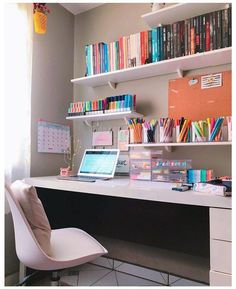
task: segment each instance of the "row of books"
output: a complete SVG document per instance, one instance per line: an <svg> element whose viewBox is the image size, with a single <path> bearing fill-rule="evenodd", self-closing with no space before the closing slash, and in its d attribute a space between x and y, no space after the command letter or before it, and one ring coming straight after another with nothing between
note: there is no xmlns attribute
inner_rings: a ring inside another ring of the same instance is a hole
<svg viewBox="0 0 236 289"><path fill-rule="evenodd" d="M98 114L114 112L131 111L135 111L136 109L136 95L126 94L127 95L122 95L112 96L102 99L92 100L94 101L74 102L70 103L70 106L68 110L68 116L75 116L93 114Z"/></svg>
<svg viewBox="0 0 236 289"><path fill-rule="evenodd" d="M231 26L231 5L229 8L217 11L194 17L168 25L165 25L148 30L126 36L121 37L116 41L109 43L102 42L85 46L86 62L86 76L98 74L155 62L167 59L223 48L231 46L232 29Z"/></svg>

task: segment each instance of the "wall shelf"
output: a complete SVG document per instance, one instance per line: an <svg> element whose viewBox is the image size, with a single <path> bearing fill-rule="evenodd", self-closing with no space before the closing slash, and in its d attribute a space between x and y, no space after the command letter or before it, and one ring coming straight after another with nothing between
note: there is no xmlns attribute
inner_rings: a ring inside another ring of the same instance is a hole
<svg viewBox="0 0 236 289"><path fill-rule="evenodd" d="M225 3L180 3L182 4L177 4L166 7L156 11L145 14L141 16L142 18L149 27L156 27L160 25L161 24L163 25L175 23L175 22L191 18L200 15L227 8L229 4Z"/></svg>
<svg viewBox="0 0 236 289"><path fill-rule="evenodd" d="M142 79L166 74L174 73L178 73L183 71L213 66L225 64L228 64L232 62L232 48L228 47L212 51L205 52L166 60L130 68L89 76L80 78L72 79L71 81L72 83L86 86L95 87L99 86L106 85L110 82L115 84L129 81L134 80Z"/></svg>
<svg viewBox="0 0 236 289"><path fill-rule="evenodd" d="M138 118L143 117L143 115L136 112L130 111L125 111L121 112L115 112L100 114L88 115L74 116L66 117L67 120L73 120L90 121L100 121L111 120L115 120L125 118Z"/></svg>
<svg viewBox="0 0 236 289"><path fill-rule="evenodd" d="M228 145L232 145L232 142L230 141L224 141L220 142L199 142L181 143L150 143L144 144L146 143L138 144L129 144L126 146L131 147L165 147L169 147L186 146L184 147L193 146L217 146Z"/></svg>

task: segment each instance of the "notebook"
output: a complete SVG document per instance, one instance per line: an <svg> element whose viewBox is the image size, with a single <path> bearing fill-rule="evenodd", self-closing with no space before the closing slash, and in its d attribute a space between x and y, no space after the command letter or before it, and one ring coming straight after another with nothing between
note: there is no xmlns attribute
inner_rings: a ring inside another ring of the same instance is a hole
<svg viewBox="0 0 236 289"><path fill-rule="evenodd" d="M86 149L83 156L78 172L76 176L64 177L59 177L59 179L68 180L80 181L93 182L97 179L104 179L102 180L110 179L114 177L116 167L119 155L119 149Z"/></svg>

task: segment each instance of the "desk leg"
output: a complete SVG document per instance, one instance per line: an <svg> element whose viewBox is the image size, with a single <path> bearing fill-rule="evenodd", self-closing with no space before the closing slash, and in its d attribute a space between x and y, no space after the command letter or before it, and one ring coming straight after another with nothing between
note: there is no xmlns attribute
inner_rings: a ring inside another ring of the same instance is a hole
<svg viewBox="0 0 236 289"><path fill-rule="evenodd" d="M19 271L19 282L20 282L25 278L26 274L26 266L24 264L20 262Z"/></svg>

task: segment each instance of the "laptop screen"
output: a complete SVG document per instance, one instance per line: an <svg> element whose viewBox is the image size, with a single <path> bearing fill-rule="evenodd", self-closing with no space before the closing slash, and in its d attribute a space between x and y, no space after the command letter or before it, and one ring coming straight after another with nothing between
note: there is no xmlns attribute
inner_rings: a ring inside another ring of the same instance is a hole
<svg viewBox="0 0 236 289"><path fill-rule="evenodd" d="M117 149L87 149L89 150L85 150L81 164L78 173L78 175L86 176L105 177L113 177L115 172L117 162L119 154L119 150Z"/></svg>

